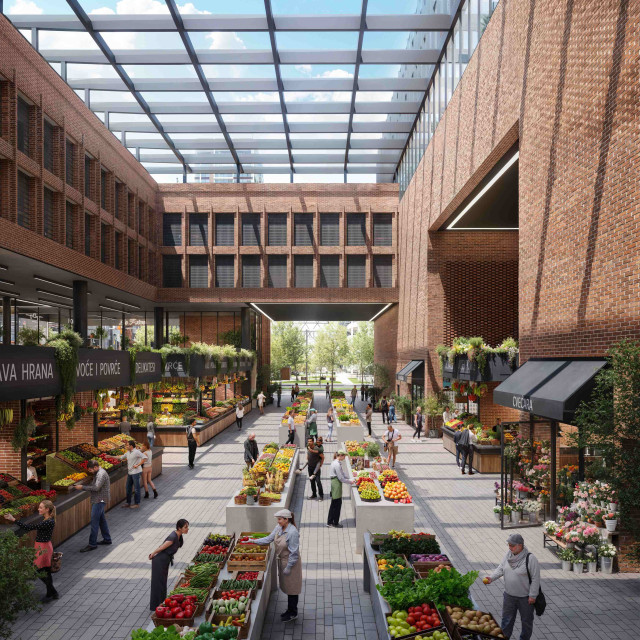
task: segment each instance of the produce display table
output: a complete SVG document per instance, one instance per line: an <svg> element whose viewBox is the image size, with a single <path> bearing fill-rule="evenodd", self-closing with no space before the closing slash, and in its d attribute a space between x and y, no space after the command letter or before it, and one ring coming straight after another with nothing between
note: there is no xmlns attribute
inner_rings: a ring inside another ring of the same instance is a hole
<svg viewBox="0 0 640 640"><path fill-rule="evenodd" d="M304 441L305 435L305 426L302 424L296 424L296 431L293 443L300 449L306 449L306 441ZM279 435L278 442L281 446L287 443L288 437L288 425L284 424L279 427Z"/></svg>
<svg viewBox="0 0 640 640"><path fill-rule="evenodd" d="M349 501L356 521L356 553L361 554L363 550L363 542L368 531L376 531L384 523L392 523L394 529L401 530L410 533L414 531L414 504L404 504L391 502L382 497L379 502L366 502L361 499L355 483L351 488L352 499ZM345 461L349 477L353 475L348 455ZM383 497L383 490L378 481L373 481ZM345 447L342 442L341 447Z"/></svg>
<svg viewBox="0 0 640 640"><path fill-rule="evenodd" d="M362 424L358 425L343 425L338 422L335 427L336 431L336 440L342 443L348 441L361 441L365 435L365 428Z"/></svg>
<svg viewBox="0 0 640 640"><path fill-rule="evenodd" d="M56 509L56 524L52 541L54 547L75 534L90 523L91 509L89 492L83 491L74 491L67 493L59 493L55 503ZM110 490L111 498L107 508L111 509L126 498L126 489L127 467L125 463L109 475L111 481ZM156 477L162 473L163 450L154 448L152 461L152 478ZM36 514L23 519L28 524L38 521L40 515ZM6 530L14 525L2 525L0 531ZM27 534L34 542L36 531Z"/></svg>
<svg viewBox="0 0 640 640"><path fill-rule="evenodd" d="M296 480L298 476L295 472L299 466L300 449L296 449L292 462L289 476L281 493L282 497L280 501L269 506L262 506L257 503L242 505L235 504L234 497L229 501L226 507L226 530L228 535L238 532L253 531L272 531L276 523L274 515L278 511L290 507Z"/></svg>
<svg viewBox="0 0 640 640"><path fill-rule="evenodd" d="M480 473L500 473L500 446L486 445L479 445L477 444L473 446L473 469ZM445 449L455 455L456 451L453 438L456 431L445 425L443 428L443 445Z"/></svg>
<svg viewBox="0 0 640 640"><path fill-rule="evenodd" d="M199 434L201 445L220 433L230 426L235 423L235 409L231 409L227 412L213 419L208 419L202 424L196 426L196 430ZM157 425L154 446L170 446L187 447L186 432L186 425ZM108 438L115 433L119 433L119 424L112 426L100 426L98 433L98 439ZM139 442L146 442L146 426L133 425L131 431L132 436ZM251 403L248 399L244 404L244 413L245 417L251 410Z"/></svg>

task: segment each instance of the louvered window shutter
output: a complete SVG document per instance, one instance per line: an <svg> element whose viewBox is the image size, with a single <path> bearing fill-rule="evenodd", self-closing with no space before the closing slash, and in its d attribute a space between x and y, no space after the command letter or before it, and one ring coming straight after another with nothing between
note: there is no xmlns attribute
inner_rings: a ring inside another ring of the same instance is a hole
<svg viewBox="0 0 640 640"><path fill-rule="evenodd" d="M374 246L392 246L392 214L382 213L378 214L374 214Z"/></svg>
<svg viewBox="0 0 640 640"><path fill-rule="evenodd" d="M287 256L273 255L268 256L268 286L275 288L283 288L287 286Z"/></svg>
<svg viewBox="0 0 640 640"><path fill-rule="evenodd" d="M392 256L382 255L380 256L374 256L373 261L373 279L374 287L392 287Z"/></svg>
<svg viewBox="0 0 640 640"><path fill-rule="evenodd" d="M320 257L320 286L327 288L338 288L340 285L340 269L339 256L325 255Z"/></svg>
<svg viewBox="0 0 640 640"><path fill-rule="evenodd" d="M178 213L165 213L163 216L163 242L164 246L182 246L182 214Z"/></svg>
<svg viewBox="0 0 640 640"><path fill-rule="evenodd" d="M216 246L234 246L234 214L216 214L215 218L216 222L215 232L216 230Z"/></svg>
<svg viewBox="0 0 640 640"><path fill-rule="evenodd" d="M234 256L225 256L221 255L216 257L215 286L219 288L232 288L235 286L234 277Z"/></svg>
<svg viewBox="0 0 640 640"><path fill-rule="evenodd" d="M347 286L350 288L358 288L366 286L366 256L352 255L347 257Z"/></svg>
<svg viewBox="0 0 640 640"><path fill-rule="evenodd" d="M294 258L294 277L295 287L300 288L310 288L314 286L313 279L313 256L297 255Z"/></svg>
<svg viewBox="0 0 640 640"><path fill-rule="evenodd" d="M336 213L329 213L325 214L321 214L320 220L320 224L321 246L339 246L339 226L340 216Z"/></svg>
<svg viewBox="0 0 640 640"><path fill-rule="evenodd" d="M273 214L268 214L268 242L269 246L287 246L287 215L283 213L275 213Z"/></svg>
<svg viewBox="0 0 640 640"><path fill-rule="evenodd" d="M366 243L366 214L362 213L352 213L347 215L347 246L364 246Z"/></svg>
<svg viewBox="0 0 640 640"><path fill-rule="evenodd" d="M208 288L208 257L205 255L191 255L189 258L189 286L193 288Z"/></svg>

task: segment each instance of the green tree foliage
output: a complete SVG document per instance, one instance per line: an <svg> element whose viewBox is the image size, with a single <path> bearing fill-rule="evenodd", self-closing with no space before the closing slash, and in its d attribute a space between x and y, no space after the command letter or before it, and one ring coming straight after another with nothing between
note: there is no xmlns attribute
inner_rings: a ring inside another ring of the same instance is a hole
<svg viewBox="0 0 640 640"><path fill-rule="evenodd" d="M21 546L18 539L12 531L0 533L0 581L0 638L5 639L11 637L11 626L20 614L38 609L39 605L34 593L32 581L36 579L36 569L33 564L34 554L33 546Z"/></svg>
<svg viewBox="0 0 640 640"><path fill-rule="evenodd" d="M361 374L362 380L364 380L364 374L370 372L373 366L374 360L374 331L373 322L359 322L357 331L350 342L350 357L351 363L356 365L359 369Z"/></svg>
<svg viewBox="0 0 640 640"><path fill-rule="evenodd" d="M272 363L278 371L282 368L289 367L296 369L305 359L306 352L305 335L300 326L292 322L277 322L272 325L271 350L271 359Z"/></svg>
<svg viewBox="0 0 640 640"><path fill-rule="evenodd" d="M139 327L134 336L133 342L133 346L145 346L145 333L144 326ZM146 333L147 337L146 344L148 346L154 345L154 337L155 335L154 326L148 324Z"/></svg>
<svg viewBox="0 0 640 640"><path fill-rule="evenodd" d="M335 322L330 322L319 331L316 336L313 348L313 360L316 367L320 369L325 368L330 372L332 379L337 369L345 365L349 360L349 346L346 327Z"/></svg>
<svg viewBox="0 0 640 640"><path fill-rule="evenodd" d="M228 331L220 333L218 336L218 344L229 344L240 349L241 345L242 335L241 329L233 329Z"/></svg>
<svg viewBox="0 0 640 640"><path fill-rule="evenodd" d="M636 541L640 541L640 525L635 517L640 509L640 392L640 342L625 341L615 345L607 352L611 367L598 373L595 388L589 401L581 403L576 414L577 434L566 434L578 446L592 446L601 451L603 461L601 478L610 483L617 493L622 523L633 535Z"/></svg>

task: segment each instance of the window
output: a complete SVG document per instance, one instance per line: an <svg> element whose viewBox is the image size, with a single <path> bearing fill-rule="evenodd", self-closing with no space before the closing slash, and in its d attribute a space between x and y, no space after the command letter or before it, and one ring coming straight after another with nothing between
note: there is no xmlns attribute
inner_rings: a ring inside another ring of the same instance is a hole
<svg viewBox="0 0 640 640"><path fill-rule="evenodd" d="M84 191L85 197L91 199L91 158L85 154L84 165Z"/></svg>
<svg viewBox="0 0 640 640"><path fill-rule="evenodd" d="M338 288L340 285L340 269L339 256L329 255L322 255L320 258L320 286L326 288Z"/></svg>
<svg viewBox="0 0 640 640"><path fill-rule="evenodd" d="M26 101L19 97L18 96L17 105L17 123L18 127L17 144L18 150L30 156L30 106Z"/></svg>
<svg viewBox="0 0 640 640"><path fill-rule="evenodd" d="M107 196L106 192L107 186L107 172L103 169L101 169L101 208L106 210L106 204Z"/></svg>
<svg viewBox="0 0 640 640"><path fill-rule="evenodd" d="M189 244L192 246L208 246L208 214L204 213L193 213L189 215Z"/></svg>
<svg viewBox="0 0 640 640"><path fill-rule="evenodd" d="M29 229L30 225L31 201L31 192L30 194L31 180L27 175L19 171L17 174L18 179L17 216L18 224Z"/></svg>
<svg viewBox="0 0 640 640"><path fill-rule="evenodd" d="M182 256L172 255L163 255L163 287L170 288L182 287Z"/></svg>
<svg viewBox="0 0 640 640"><path fill-rule="evenodd" d="M70 141L66 139L65 150L66 183L71 186L74 186L74 144Z"/></svg>
<svg viewBox="0 0 640 640"><path fill-rule="evenodd" d="M163 216L163 246L182 246L182 214L178 213L165 213Z"/></svg>
<svg viewBox="0 0 640 640"><path fill-rule="evenodd" d="M215 215L215 234L216 236L215 241L216 246L234 246L234 214L219 214L221 213Z"/></svg>
<svg viewBox="0 0 640 640"><path fill-rule="evenodd" d="M54 152L53 148L54 142L54 126L46 119L44 120L43 139L43 156L44 168L51 172L54 172Z"/></svg>
<svg viewBox="0 0 640 640"><path fill-rule="evenodd" d="M53 213L54 201L54 194L50 189L44 188L43 199L43 230L45 238L53 239L54 235Z"/></svg>
<svg viewBox="0 0 640 640"><path fill-rule="evenodd" d="M193 288L206 288L209 286L208 281L208 257L205 255L191 255L189 258L189 286Z"/></svg>
<svg viewBox="0 0 640 640"><path fill-rule="evenodd" d="M122 234L119 232L115 232L115 237L114 246L115 248L114 265L116 269L120 269L121 267L122 238Z"/></svg>
<svg viewBox="0 0 640 640"><path fill-rule="evenodd" d="M268 242L269 246L287 246L287 214L283 213L270 213L268 216Z"/></svg>
<svg viewBox="0 0 640 640"><path fill-rule="evenodd" d="M366 286L366 256L355 255L347 256L347 286L350 288L361 288Z"/></svg>
<svg viewBox="0 0 640 640"><path fill-rule="evenodd" d="M339 237L340 239L339 229L340 215L337 213L329 213L320 215L320 224L321 246L339 246Z"/></svg>
<svg viewBox="0 0 640 640"><path fill-rule="evenodd" d="M101 241L100 256L101 262L107 264L108 254L108 243L107 245L108 239L107 235L108 233L108 227L105 223L101 223Z"/></svg>
<svg viewBox="0 0 640 640"><path fill-rule="evenodd" d="M135 243L130 239L128 243L127 262L127 273L130 275L134 275L135 267L134 261L135 253Z"/></svg>
<svg viewBox="0 0 640 640"><path fill-rule="evenodd" d="M141 233L141 204L139 200L136 203L136 229L138 233Z"/></svg>
<svg viewBox="0 0 640 640"><path fill-rule="evenodd" d="M310 288L314 286L313 277L313 256L301 255L296 255L294 258L294 286L297 288Z"/></svg>
<svg viewBox="0 0 640 640"><path fill-rule="evenodd" d="M242 287L247 288L257 288L261 287L260 257L256 255L246 255L242 257Z"/></svg>
<svg viewBox="0 0 640 640"><path fill-rule="evenodd" d="M85 228L84 247L85 255L91 258L91 216L85 211Z"/></svg>
<svg viewBox="0 0 640 640"><path fill-rule="evenodd" d="M373 256L373 287L392 287L392 271L393 257L390 255Z"/></svg>
<svg viewBox="0 0 640 640"><path fill-rule="evenodd" d="M374 214L373 223L374 221L374 246L392 246L392 214L384 213Z"/></svg>
<svg viewBox="0 0 640 640"><path fill-rule="evenodd" d="M219 288L232 288L235 286L234 277L234 256L220 255L215 258L215 286Z"/></svg>
<svg viewBox="0 0 640 640"><path fill-rule="evenodd" d="M140 279L143 279L145 271L144 268L144 250L142 246L138 244L138 274L137 274Z"/></svg>
<svg viewBox="0 0 640 640"><path fill-rule="evenodd" d="M117 219L121 219L120 210L120 193L122 185L116 181L115 184L115 215Z"/></svg>
<svg viewBox="0 0 640 640"><path fill-rule="evenodd" d="M366 214L362 213L352 213L347 215L347 246L364 246L366 243Z"/></svg>
<svg viewBox="0 0 640 640"><path fill-rule="evenodd" d="M73 239L74 235L73 222L73 205L70 201L66 201L65 218L65 243L68 248L73 248Z"/></svg>
<svg viewBox="0 0 640 640"><path fill-rule="evenodd" d="M303 213L296 213L294 216L294 244L297 246L313 246L313 214Z"/></svg>
<svg viewBox="0 0 640 640"><path fill-rule="evenodd" d="M260 246L260 218L259 214L250 214L244 213L242 216L242 244L245 246Z"/></svg>
<svg viewBox="0 0 640 640"><path fill-rule="evenodd" d="M279 288L283 288L287 286L287 255L268 255L268 287Z"/></svg>

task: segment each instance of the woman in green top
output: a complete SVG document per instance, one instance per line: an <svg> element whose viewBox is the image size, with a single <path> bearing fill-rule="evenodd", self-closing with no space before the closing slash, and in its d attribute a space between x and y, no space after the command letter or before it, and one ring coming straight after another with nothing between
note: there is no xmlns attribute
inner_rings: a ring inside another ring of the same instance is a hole
<svg viewBox="0 0 640 640"><path fill-rule="evenodd" d="M309 414L307 419L308 433L308 438L312 438L316 440L318 432L317 427L317 413L316 409L309 409Z"/></svg>

